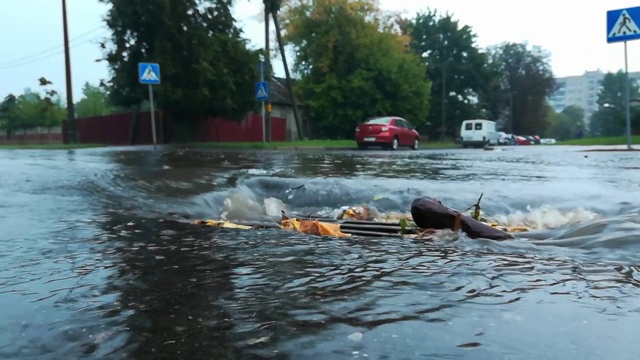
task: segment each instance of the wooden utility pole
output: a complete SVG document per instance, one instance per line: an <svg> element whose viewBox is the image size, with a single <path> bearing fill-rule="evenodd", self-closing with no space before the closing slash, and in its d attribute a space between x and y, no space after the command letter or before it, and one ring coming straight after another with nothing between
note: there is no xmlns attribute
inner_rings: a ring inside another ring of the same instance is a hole
<svg viewBox="0 0 640 360"><path fill-rule="evenodd" d="M276 12L273 12L272 15L276 32L276 34L280 52L282 59L285 72L288 90L291 103L292 103L298 139L301 140L304 138L300 121L298 109L294 94L290 73L286 59L285 49L280 30L280 26L278 20Z"/></svg>
<svg viewBox="0 0 640 360"><path fill-rule="evenodd" d="M72 89L71 66L70 56L69 41L68 26L67 15L66 0L62 0L63 24L64 39L65 61L66 85L67 114L68 124L68 137L70 143L77 143L78 139L76 130L75 113Z"/></svg>

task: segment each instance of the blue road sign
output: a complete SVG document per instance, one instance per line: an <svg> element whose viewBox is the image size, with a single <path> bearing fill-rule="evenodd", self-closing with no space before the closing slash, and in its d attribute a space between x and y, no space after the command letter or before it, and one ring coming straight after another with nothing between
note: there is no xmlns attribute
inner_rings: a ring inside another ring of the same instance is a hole
<svg viewBox="0 0 640 360"><path fill-rule="evenodd" d="M269 85L267 81L259 81L261 82L256 82L255 86L256 100L261 101L265 101L269 99Z"/></svg>
<svg viewBox="0 0 640 360"><path fill-rule="evenodd" d="M155 63L138 63L139 82L142 84L152 85L156 85L160 84L161 80L160 68L159 64Z"/></svg>
<svg viewBox="0 0 640 360"><path fill-rule="evenodd" d="M637 24L640 24L640 7L635 7L631 8L621 9L607 11L607 42L612 43L640 39L640 29Z"/></svg>

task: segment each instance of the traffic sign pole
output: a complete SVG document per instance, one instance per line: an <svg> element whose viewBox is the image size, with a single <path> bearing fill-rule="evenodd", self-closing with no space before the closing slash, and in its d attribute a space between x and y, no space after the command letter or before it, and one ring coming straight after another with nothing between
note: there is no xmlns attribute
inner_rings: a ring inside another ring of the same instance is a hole
<svg viewBox="0 0 640 360"><path fill-rule="evenodd" d="M138 65L139 81L140 83L148 86L149 99L150 107L151 127L153 144L155 150L157 143L156 125L155 118L155 111L153 89L153 85L159 85L161 82L160 69L160 65L156 63L139 63Z"/></svg>
<svg viewBox="0 0 640 360"><path fill-rule="evenodd" d="M266 132L265 125L266 127L265 116L266 113L265 108L265 102L264 100L260 102L262 103L261 110L262 133L262 139L264 144L266 141ZM264 61L261 60L260 65L260 81L263 82L264 80Z"/></svg>
<svg viewBox="0 0 640 360"><path fill-rule="evenodd" d="M631 150L632 146L631 130L630 111L630 81L628 69L628 60L627 41L624 41L624 46L625 68L625 85L626 119L626 126L627 148L629 150Z"/></svg>
<svg viewBox="0 0 640 360"><path fill-rule="evenodd" d="M627 149L632 151L631 125L630 116L630 81L628 69L628 41L640 39L640 28L638 25L640 22L640 7L634 7L607 11L607 43L624 42L625 81L625 102Z"/></svg>
<svg viewBox="0 0 640 360"><path fill-rule="evenodd" d="M270 110L269 95L269 82L264 80L264 63L262 60L260 64L261 81L256 82L255 87L256 100L262 102L262 113L263 143L270 141L269 135L269 121L268 119Z"/></svg>
<svg viewBox="0 0 640 360"><path fill-rule="evenodd" d="M154 102L153 89L151 84L148 85L149 96L151 119L152 136L153 140L154 148L155 150L157 142L156 130L155 113Z"/></svg>

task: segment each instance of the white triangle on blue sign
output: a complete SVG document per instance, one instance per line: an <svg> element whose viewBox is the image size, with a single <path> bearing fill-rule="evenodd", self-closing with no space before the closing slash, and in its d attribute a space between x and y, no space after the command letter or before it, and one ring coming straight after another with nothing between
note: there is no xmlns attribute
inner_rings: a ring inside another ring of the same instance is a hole
<svg viewBox="0 0 640 360"><path fill-rule="evenodd" d="M147 66L147 67L144 73L143 72L142 80L149 81L157 81L159 80L158 77L151 66Z"/></svg>
<svg viewBox="0 0 640 360"><path fill-rule="evenodd" d="M267 93L265 89L264 85L260 84L258 89L257 96L258 98L262 98L267 97Z"/></svg>
<svg viewBox="0 0 640 360"><path fill-rule="evenodd" d="M623 10L620 15L613 27L608 35L609 38L612 38L634 34L640 34L640 29L636 23L631 17L627 11L628 10Z"/></svg>

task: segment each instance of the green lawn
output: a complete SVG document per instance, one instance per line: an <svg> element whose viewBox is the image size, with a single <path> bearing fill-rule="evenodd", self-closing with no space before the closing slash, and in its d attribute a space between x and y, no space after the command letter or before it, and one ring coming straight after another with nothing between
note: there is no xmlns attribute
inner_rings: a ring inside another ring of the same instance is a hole
<svg viewBox="0 0 640 360"><path fill-rule="evenodd" d="M87 148L92 148L103 147L106 145L98 144L71 144L53 143L50 144L16 144L8 145L0 144L0 149L32 149L55 150L82 149Z"/></svg>
<svg viewBox="0 0 640 360"><path fill-rule="evenodd" d="M601 145L599 146L610 145L627 145L627 140L626 136L620 136L618 137L600 137L588 138L576 139L565 141L557 142L556 145L569 145L590 146L594 146ZM640 136L632 136L632 144L640 144Z"/></svg>

